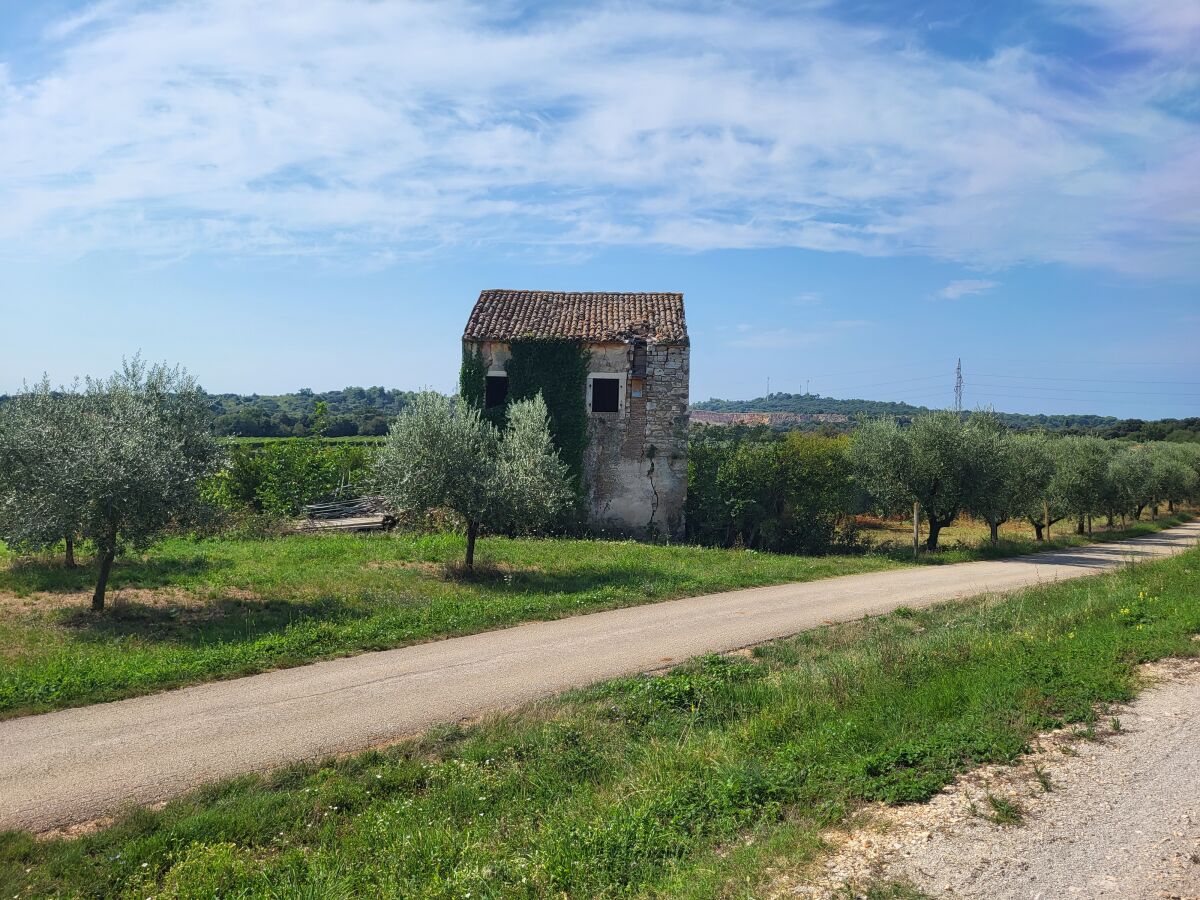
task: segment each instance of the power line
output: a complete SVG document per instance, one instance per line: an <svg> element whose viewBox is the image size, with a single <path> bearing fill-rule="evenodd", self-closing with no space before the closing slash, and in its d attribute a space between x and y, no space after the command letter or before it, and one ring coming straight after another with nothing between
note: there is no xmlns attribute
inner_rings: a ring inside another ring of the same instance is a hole
<svg viewBox="0 0 1200 900"><path fill-rule="evenodd" d="M1069 359L1055 358L1054 363L1068 365L1066 364L1080 365L1099 368L1125 366L1149 368L1194 368L1194 362L1145 362L1141 361L1137 362L1090 359ZM1011 357L1001 358L983 357L984 362L992 361L1007 364L1024 362L1032 367L1040 365L1044 365L1044 361L1015 360Z"/></svg>
<svg viewBox="0 0 1200 900"><path fill-rule="evenodd" d="M1093 383L1166 385L1200 385L1200 382L1188 381L1142 380L1124 379L1103 379L1064 377L1012 375L977 373L969 373L971 377L1013 379L1047 381L1063 381Z"/></svg>
<svg viewBox="0 0 1200 900"><path fill-rule="evenodd" d="M1026 399L1040 401L1059 401L1073 403L1080 403L1083 398L1039 395L1007 394L996 394L989 392L985 392L983 396L986 398L997 398L1001 400L1014 399Z"/></svg>
<svg viewBox="0 0 1200 900"><path fill-rule="evenodd" d="M1138 396L1159 397L1171 399L1194 398L1200 398L1200 392L1186 392L1132 391L1112 389L1081 389L1062 386L1042 387L1037 385L1017 384L998 384L994 385L985 383L978 386L992 390L1007 389L1094 394L1112 395L1116 394Z"/></svg>

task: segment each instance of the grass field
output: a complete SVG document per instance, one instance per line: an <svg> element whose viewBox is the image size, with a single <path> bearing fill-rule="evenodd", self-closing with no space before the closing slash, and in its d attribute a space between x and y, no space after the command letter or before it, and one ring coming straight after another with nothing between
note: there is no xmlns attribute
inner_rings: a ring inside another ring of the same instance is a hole
<svg viewBox="0 0 1200 900"><path fill-rule="evenodd" d="M980 598L826 628L762 646L750 657L704 657L663 676L616 680L467 727L448 727L394 747L214 785L153 811L132 810L107 829L72 840L37 840L19 832L0 837L0 896L179 897L762 897L764 880L816 858L821 830L845 821L859 802L923 802L966 767L1015 758L1038 730L1104 716L1104 705L1131 699L1140 661L1200 653L1200 550L1173 559L997 598ZM914 896L881 888L878 896Z"/></svg>
<svg viewBox="0 0 1200 900"><path fill-rule="evenodd" d="M625 542L490 539L480 541L481 570L471 579L447 577L447 568L462 558L463 540L455 535L347 535L288 536L261 540L164 540L144 556L122 561L114 571L109 610L98 616L88 611L87 591L94 574L90 568L68 571L57 564L34 561L0 567L0 641L4 662L0 677L0 715L96 702L191 682L254 672L328 657L572 614L727 589L898 567L899 563L875 556L809 558Z"/></svg>
<svg viewBox="0 0 1200 900"><path fill-rule="evenodd" d="M561 616L737 588L888 569L909 564L905 553L804 557L680 546L654 546L629 542L488 539L481 542L482 569L471 579L448 577L447 570L462 557L463 543L458 535L301 535L271 539L168 539L141 556L120 560L111 580L110 608L98 616L87 609L93 569L66 570L57 561L0 559L0 717L114 699L205 680L246 674L331 657ZM1036 547L1027 540L978 549L958 548L925 559L946 562L1026 552ZM1163 519L1128 533L1141 533L1177 520Z"/></svg>

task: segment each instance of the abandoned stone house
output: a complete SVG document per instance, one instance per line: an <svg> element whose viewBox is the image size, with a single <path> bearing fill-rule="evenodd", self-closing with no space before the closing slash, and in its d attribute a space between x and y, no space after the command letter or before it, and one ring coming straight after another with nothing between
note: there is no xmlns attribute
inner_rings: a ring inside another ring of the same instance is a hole
<svg viewBox="0 0 1200 900"><path fill-rule="evenodd" d="M687 478L687 441L689 390L689 346L682 293L603 293L482 290L467 323L463 339L466 351L481 353L487 370L485 406L498 406L506 402L511 341L524 338L563 339L580 343L586 352L587 372L584 401L588 415L588 440L583 459L583 485L591 527L636 536L683 536Z"/></svg>

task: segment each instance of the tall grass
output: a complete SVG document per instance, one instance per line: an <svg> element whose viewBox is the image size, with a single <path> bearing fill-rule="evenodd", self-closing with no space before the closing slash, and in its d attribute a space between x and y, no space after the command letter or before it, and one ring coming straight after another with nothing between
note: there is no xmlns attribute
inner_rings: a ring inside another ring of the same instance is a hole
<svg viewBox="0 0 1200 900"><path fill-rule="evenodd" d="M39 841L16 832L0 838L0 895L199 897L480 897L749 896L771 866L800 864L818 851L820 829L841 821L862 801L923 802L966 767L1016 758L1036 731L1070 722L1091 722L1109 704L1130 699L1138 688L1136 666L1147 659L1200 653L1200 550L1172 559L999 598L986 597L822 629L758 648L752 658L707 656L662 676L618 679L467 728L447 727L393 748L216 784L155 811L131 810L110 828L76 840Z"/></svg>

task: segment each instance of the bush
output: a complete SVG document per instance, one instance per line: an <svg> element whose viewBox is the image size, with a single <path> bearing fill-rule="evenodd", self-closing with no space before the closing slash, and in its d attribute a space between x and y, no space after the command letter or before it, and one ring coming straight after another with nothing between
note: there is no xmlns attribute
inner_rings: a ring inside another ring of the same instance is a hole
<svg viewBox="0 0 1200 900"><path fill-rule="evenodd" d="M234 511L248 509L274 516L291 516L299 514L304 505L320 501L340 489L354 490L362 482L370 464L373 453L371 448L353 444L332 444L313 439L294 439L259 445L236 444L231 447L227 467L207 482L204 488L205 497L218 506Z"/></svg>
<svg viewBox="0 0 1200 900"><path fill-rule="evenodd" d="M755 549L801 553L825 553L834 546L839 524L853 500L847 438L792 432L782 441L729 444L701 443L691 448L689 463L688 529L691 540L723 546L743 545Z"/></svg>

